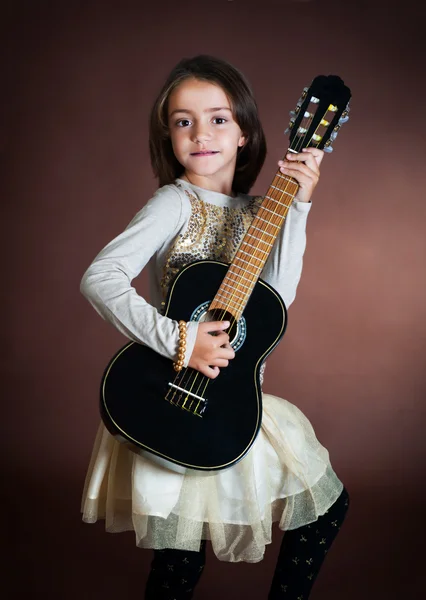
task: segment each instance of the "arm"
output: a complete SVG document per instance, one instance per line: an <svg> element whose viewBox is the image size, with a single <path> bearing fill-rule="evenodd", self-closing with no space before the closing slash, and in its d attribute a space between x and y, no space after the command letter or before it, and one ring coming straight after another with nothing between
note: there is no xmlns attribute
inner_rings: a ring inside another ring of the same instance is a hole
<svg viewBox="0 0 426 600"><path fill-rule="evenodd" d="M156 308L148 303L131 285L131 281L139 274L154 254L165 244L173 240L185 219L185 210L191 210L184 205L181 196L173 186L165 186L158 191L136 215L124 231L109 243L96 257L85 273L81 281L80 290L100 315L111 323L122 333L133 341L147 345L160 354L172 360L176 359L179 335L177 322L160 314ZM185 367L193 350L197 331L196 324L188 324Z"/></svg>
<svg viewBox="0 0 426 600"><path fill-rule="evenodd" d="M299 202L294 201L289 211L283 228L276 242L261 274L261 278L274 287L282 297L287 308L288 308L295 298L297 288L301 275L303 263L303 257L306 245L306 222L311 207L311 203Z"/></svg>

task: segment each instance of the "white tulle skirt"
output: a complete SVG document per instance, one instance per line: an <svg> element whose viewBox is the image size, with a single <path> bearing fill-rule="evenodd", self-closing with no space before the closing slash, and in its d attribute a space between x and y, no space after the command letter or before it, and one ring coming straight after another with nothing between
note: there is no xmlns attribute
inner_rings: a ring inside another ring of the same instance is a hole
<svg viewBox="0 0 426 600"><path fill-rule="evenodd" d="M272 522L278 522L282 530L294 529L313 522L333 504L344 487L330 466L328 451L318 442L311 424L299 409L287 401L268 394L263 394L264 411L261 430L252 448L245 458L232 467L210 476L186 475L177 474L134 453L113 438L101 423L99 427L84 487L82 503L83 520L89 524L105 518L107 532L135 531L137 546L158 549L170 548L198 550L202 539L211 539L213 551L220 560L258 562L263 558L266 544L271 542Z"/></svg>

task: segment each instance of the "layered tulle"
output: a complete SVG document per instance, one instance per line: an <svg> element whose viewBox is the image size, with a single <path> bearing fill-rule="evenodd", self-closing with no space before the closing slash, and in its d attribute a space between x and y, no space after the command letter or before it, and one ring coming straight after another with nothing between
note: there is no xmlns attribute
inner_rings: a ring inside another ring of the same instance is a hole
<svg viewBox="0 0 426 600"><path fill-rule="evenodd" d="M98 431L85 483L82 502L83 520L89 523L105 518L107 532L135 530L137 546L157 549L170 548L198 550L202 539L210 539L215 553L219 560L257 562L263 558L266 544L271 542L272 522L279 522L279 527L284 530L293 529L311 523L327 511L341 493L343 486L330 466L328 451L318 442L311 424L299 409L287 401L268 394L263 394L264 409L261 430L252 448L245 458L234 466L210 476L177 474L132 452L124 445L115 440L101 424Z"/></svg>

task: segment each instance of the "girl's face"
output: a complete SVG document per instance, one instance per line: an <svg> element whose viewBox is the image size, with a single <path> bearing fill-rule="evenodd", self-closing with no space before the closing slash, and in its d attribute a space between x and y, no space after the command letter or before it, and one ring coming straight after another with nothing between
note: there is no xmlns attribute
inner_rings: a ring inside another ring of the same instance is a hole
<svg viewBox="0 0 426 600"><path fill-rule="evenodd" d="M212 83L195 79L188 79L175 88L169 97L168 112L168 123L173 150L176 157L185 170L185 175L190 182L201 187L230 195L234 174L238 147L244 146L245 138L233 117L229 100L222 88Z"/></svg>

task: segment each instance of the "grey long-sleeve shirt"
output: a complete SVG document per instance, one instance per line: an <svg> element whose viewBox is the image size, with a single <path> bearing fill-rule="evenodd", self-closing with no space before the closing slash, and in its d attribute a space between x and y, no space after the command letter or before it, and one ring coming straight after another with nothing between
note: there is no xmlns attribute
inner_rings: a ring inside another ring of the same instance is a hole
<svg viewBox="0 0 426 600"><path fill-rule="evenodd" d="M208 205L236 209L246 207L253 197L242 194L233 197L203 189L178 179L175 184L165 186L157 190L155 194L135 216L124 231L110 242L96 257L83 276L81 283L81 291L101 316L112 323L119 331L132 340L146 345L167 358L176 359L179 335L177 322L161 314L160 310L163 297L161 282L168 251L178 237L185 234L192 213L192 206L186 190ZM301 273L306 241L306 221L312 203L293 202L284 225L261 274L261 278L271 285L279 292L287 307L293 302ZM151 303L137 293L131 283L147 264L150 271L150 287ZM190 321L187 331L187 345L184 367L188 364L195 342L198 324Z"/></svg>

